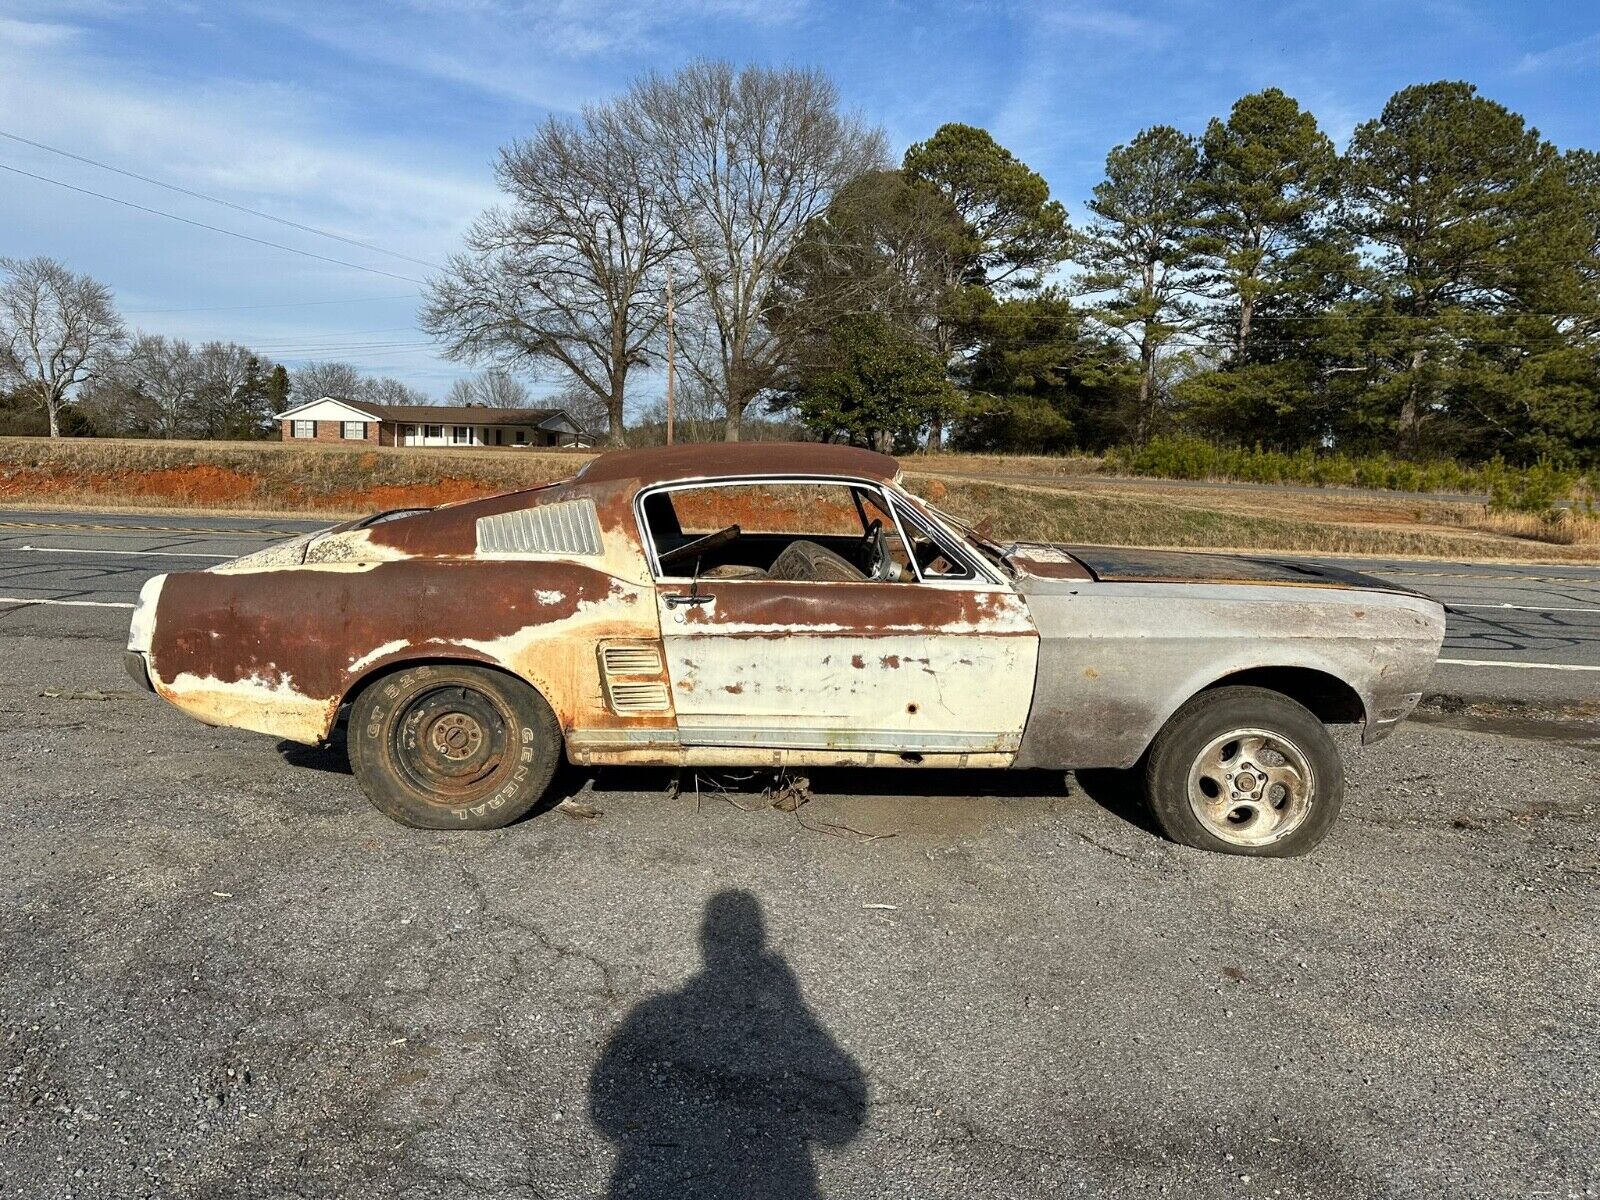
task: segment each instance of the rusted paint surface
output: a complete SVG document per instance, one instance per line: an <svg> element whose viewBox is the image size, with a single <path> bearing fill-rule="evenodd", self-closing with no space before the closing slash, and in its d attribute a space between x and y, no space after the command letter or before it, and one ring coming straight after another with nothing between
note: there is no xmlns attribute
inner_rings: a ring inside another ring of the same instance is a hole
<svg viewBox="0 0 1600 1200"><path fill-rule="evenodd" d="M1007 548L1006 561L1015 571L1038 578L1059 579L1090 580L1094 577L1087 568L1063 548L1046 544L1020 543Z"/></svg>
<svg viewBox="0 0 1600 1200"><path fill-rule="evenodd" d="M730 580L661 585L661 619L681 737L686 746L740 745L784 750L847 753L904 751L927 754L1002 754L1015 752L1026 722L1037 655L1037 635L1025 606L1010 589L900 583ZM673 604L694 592L698 604Z"/></svg>
<svg viewBox="0 0 1600 1200"><path fill-rule="evenodd" d="M1033 708L1016 765L1030 767L1132 766L1172 713L1194 694L1232 674L1256 668L1302 668L1325 673L1349 685L1360 696L1369 722L1421 692L1443 636L1443 610L1431 600L1396 593L1223 584L1106 583L1079 585L1064 581L1022 580L1021 587L1040 628L1041 648ZM1353 595L1361 596L1361 610L1349 604Z"/></svg>
<svg viewBox="0 0 1600 1200"><path fill-rule="evenodd" d="M500 665L539 688L565 728L601 726L620 720L605 709L593 647L603 637L658 638L654 604L645 590L593 568L566 563L452 562L409 558L366 565L362 571L311 565L263 573L196 572L170 575L161 593L150 650L151 677L160 695L204 721L237 725L309 743L324 737L349 689L367 673L412 658L454 658ZM631 724L671 721L671 712L630 719Z"/></svg>

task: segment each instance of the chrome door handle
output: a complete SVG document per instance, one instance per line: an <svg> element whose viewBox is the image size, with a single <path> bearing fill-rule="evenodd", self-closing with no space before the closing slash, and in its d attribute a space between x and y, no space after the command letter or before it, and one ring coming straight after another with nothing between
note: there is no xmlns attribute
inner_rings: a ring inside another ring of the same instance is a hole
<svg viewBox="0 0 1600 1200"><path fill-rule="evenodd" d="M665 603L670 608L676 608L682 606L701 605L711 602L714 598L711 594L695 592L688 594L669 594L665 596Z"/></svg>

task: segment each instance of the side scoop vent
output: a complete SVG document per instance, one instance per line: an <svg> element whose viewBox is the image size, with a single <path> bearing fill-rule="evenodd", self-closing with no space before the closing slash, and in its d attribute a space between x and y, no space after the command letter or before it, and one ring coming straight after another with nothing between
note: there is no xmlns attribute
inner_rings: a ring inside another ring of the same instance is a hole
<svg viewBox="0 0 1600 1200"><path fill-rule="evenodd" d="M602 642L599 651L601 674L608 706L619 715L667 711L670 706L670 697L664 675L664 663L659 646L649 642Z"/></svg>
<svg viewBox="0 0 1600 1200"><path fill-rule="evenodd" d="M615 644L606 646L602 652L607 675L659 675L662 670L661 658L656 646Z"/></svg>
<svg viewBox="0 0 1600 1200"><path fill-rule="evenodd" d="M669 706L666 685L660 681L646 682L613 682L607 683L612 710L619 714L626 714L663 711Z"/></svg>
<svg viewBox="0 0 1600 1200"><path fill-rule="evenodd" d="M476 523L477 549L481 555L533 555L600 556L603 551L598 515L593 501L587 498L535 506L525 509L479 518Z"/></svg>

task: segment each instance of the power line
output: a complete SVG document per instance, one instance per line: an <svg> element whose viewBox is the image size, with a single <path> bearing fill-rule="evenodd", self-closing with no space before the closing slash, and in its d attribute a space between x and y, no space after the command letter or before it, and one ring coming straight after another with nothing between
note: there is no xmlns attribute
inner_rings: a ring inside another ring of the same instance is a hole
<svg viewBox="0 0 1600 1200"><path fill-rule="evenodd" d="M267 247L281 250L323 262L419 285L425 287L427 281L317 254L309 251L230 230L138 204L134 202L81 187L5 164L0 162L0 170L54 185L71 191L107 201L129 208Z"/></svg>
<svg viewBox="0 0 1600 1200"><path fill-rule="evenodd" d="M121 309L125 315L138 315L176 313L240 311L281 308L295 308L315 306L383 302L416 299L420 293L409 293L404 295L358 298L267 303L248 305L207 306L145 309Z"/></svg>
<svg viewBox="0 0 1600 1200"><path fill-rule="evenodd" d="M89 157L57 148L1 129L1 137L117 174L292 228L371 251L407 261L435 270L443 270L437 264L379 246L281 217L224 199L111 165Z"/></svg>

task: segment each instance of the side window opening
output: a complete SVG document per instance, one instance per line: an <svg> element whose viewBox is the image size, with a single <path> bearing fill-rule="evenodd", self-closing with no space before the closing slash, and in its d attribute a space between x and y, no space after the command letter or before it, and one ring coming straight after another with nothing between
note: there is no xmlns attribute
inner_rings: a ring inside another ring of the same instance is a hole
<svg viewBox="0 0 1600 1200"><path fill-rule="evenodd" d="M903 505L896 505L901 524L910 543L910 555L918 575L925 580L962 580L975 578L975 573L969 563L945 543L914 511L910 511Z"/></svg>
<svg viewBox="0 0 1600 1200"><path fill-rule="evenodd" d="M862 483L798 482L737 483L666 489L646 494L641 507L660 577L667 579L768 579L828 582L912 580L916 577L894 513L878 490Z"/></svg>

